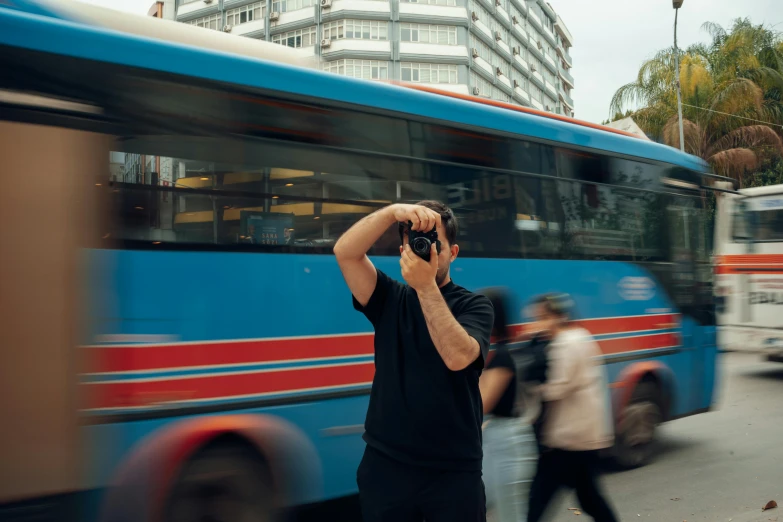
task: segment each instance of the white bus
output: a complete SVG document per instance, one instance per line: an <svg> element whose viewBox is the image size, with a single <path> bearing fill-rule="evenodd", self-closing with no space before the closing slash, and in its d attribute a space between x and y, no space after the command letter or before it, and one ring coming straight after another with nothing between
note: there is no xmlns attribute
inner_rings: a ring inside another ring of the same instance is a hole
<svg viewBox="0 0 783 522"><path fill-rule="evenodd" d="M719 346L725 351L745 351L764 354L768 360L783 362L783 185L741 189L738 194L719 195L715 231L715 288Z"/></svg>

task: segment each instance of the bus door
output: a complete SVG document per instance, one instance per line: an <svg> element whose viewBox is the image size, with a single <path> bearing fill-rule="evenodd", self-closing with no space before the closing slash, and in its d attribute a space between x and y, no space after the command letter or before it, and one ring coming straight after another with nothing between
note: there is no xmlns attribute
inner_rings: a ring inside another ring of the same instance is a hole
<svg viewBox="0 0 783 522"><path fill-rule="evenodd" d="M706 408L711 404L715 380L716 335L710 252L711 235L707 229L706 215L701 199L696 197L676 197L667 208L670 243L670 260L672 264L671 292L681 315L681 346L684 366L674 369L683 373L687 388L678 391L680 406L689 411Z"/></svg>

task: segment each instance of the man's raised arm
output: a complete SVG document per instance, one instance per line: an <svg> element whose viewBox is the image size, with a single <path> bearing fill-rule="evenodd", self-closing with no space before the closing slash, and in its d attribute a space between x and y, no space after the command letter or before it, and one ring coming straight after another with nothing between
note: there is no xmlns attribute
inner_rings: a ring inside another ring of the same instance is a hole
<svg viewBox="0 0 783 522"><path fill-rule="evenodd" d="M377 275L376 269L366 254L374 244L392 224L399 222L411 222L414 230L430 230L440 223L440 215L423 206L402 204L395 204L383 208L365 217L352 226L336 243L333 250L344 278L355 299L363 306L367 305L376 287Z"/></svg>

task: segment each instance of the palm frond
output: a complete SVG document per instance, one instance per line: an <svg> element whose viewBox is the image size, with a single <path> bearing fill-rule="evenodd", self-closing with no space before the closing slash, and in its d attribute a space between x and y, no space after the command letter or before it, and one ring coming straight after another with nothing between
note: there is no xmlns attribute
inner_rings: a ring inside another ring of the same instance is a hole
<svg viewBox="0 0 783 522"><path fill-rule="evenodd" d="M709 150L709 156L721 151L738 148L758 149L769 148L783 155L783 140L772 128L765 125L751 125L742 127L730 132L713 143Z"/></svg>
<svg viewBox="0 0 783 522"><path fill-rule="evenodd" d="M707 160L713 168L716 173L736 179L741 180L746 173L751 172L757 168L759 163L756 153L749 149L743 148L733 148L735 149L724 150L713 155L707 158Z"/></svg>
<svg viewBox="0 0 783 522"><path fill-rule="evenodd" d="M683 134L685 145L685 152L699 156L702 156L703 150L703 133L698 124L687 119L683 119ZM675 148L680 148L679 129L679 119L678 115L674 115L666 123L663 130L663 139L664 143Z"/></svg>

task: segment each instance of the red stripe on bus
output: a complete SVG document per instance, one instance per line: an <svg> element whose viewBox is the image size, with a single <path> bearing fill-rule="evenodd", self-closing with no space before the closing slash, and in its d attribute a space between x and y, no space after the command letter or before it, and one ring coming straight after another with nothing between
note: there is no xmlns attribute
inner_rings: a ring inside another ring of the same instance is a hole
<svg viewBox="0 0 783 522"><path fill-rule="evenodd" d="M672 333L655 334L599 341L598 343L604 355L610 355L638 351L680 346L680 339L679 335Z"/></svg>
<svg viewBox="0 0 783 522"><path fill-rule="evenodd" d="M231 374L136 382L111 382L91 385L87 385L87 409L140 407L170 402L216 399L313 390L321 388L359 385L371 382L374 375L374 362L358 364L260 373L231 373Z"/></svg>
<svg viewBox="0 0 783 522"><path fill-rule="evenodd" d="M175 368L209 367L213 366L279 362L338 357L369 356L374 354L373 334L361 334L281 339L241 340L225 342L204 342L160 345L106 346L85 348L91 366L88 373L100 373L161 370ZM678 318L677 314L662 314L628 317L616 317L584 320L577 323L596 335L676 328ZM511 326L515 336L523 336L529 324Z"/></svg>
<svg viewBox="0 0 783 522"><path fill-rule="evenodd" d="M731 264L783 264L783 254L748 254L744 255L725 255L716 257L716 262L718 265Z"/></svg>
<svg viewBox="0 0 783 522"><path fill-rule="evenodd" d="M599 335L616 334L632 332L657 330L674 328L679 326L679 314L661 314L659 315L650 315L626 317L618 317L591 319L576 321L576 324L586 329L593 335ZM532 327L532 323L524 323L511 326L514 335L525 336L528 330Z"/></svg>
<svg viewBox="0 0 783 522"><path fill-rule="evenodd" d="M93 365L89 373L100 373L188 367L275 362L337 357L370 355L374 354L372 333L363 335L283 339L240 340L233 342L205 342L172 345L144 346L87 347L88 355Z"/></svg>
<svg viewBox="0 0 783 522"><path fill-rule="evenodd" d="M783 265L777 266L772 265L760 266L752 266L748 265L736 266L737 265L731 266L721 265L716 267L715 268L715 273L720 275L735 274L783 274Z"/></svg>

